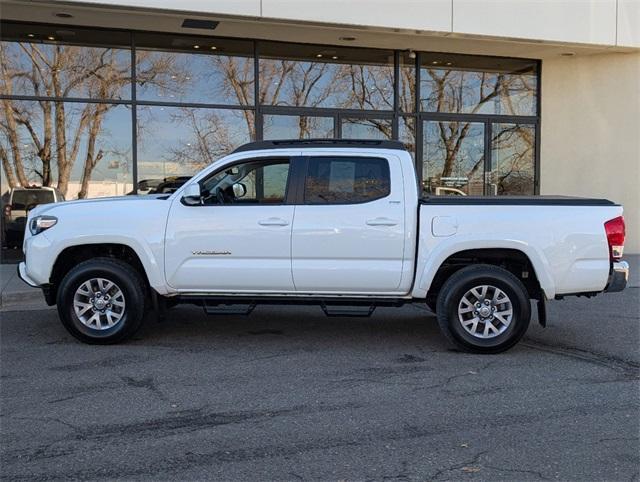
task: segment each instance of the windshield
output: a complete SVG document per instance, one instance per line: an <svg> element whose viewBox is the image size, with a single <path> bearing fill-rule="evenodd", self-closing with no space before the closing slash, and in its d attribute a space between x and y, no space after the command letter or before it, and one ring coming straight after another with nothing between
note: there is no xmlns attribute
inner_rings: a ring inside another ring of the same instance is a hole
<svg viewBox="0 0 640 482"><path fill-rule="evenodd" d="M41 204L51 203L54 202L54 196L53 191L41 189L23 189L19 190L14 190L12 201L12 209L17 210L25 209L28 207L34 207Z"/></svg>

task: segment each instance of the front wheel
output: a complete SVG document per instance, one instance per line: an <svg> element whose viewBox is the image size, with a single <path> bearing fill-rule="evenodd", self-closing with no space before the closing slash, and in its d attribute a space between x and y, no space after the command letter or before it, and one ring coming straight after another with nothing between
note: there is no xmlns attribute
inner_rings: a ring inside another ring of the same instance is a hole
<svg viewBox="0 0 640 482"><path fill-rule="evenodd" d="M526 288L519 279L507 270L491 265L476 265L464 268L453 274L444 284L439 293L437 303L437 317L440 328L446 338L458 347L465 351L480 353L498 353L508 350L520 340L527 330L531 315L529 296Z"/></svg>
<svg viewBox="0 0 640 482"><path fill-rule="evenodd" d="M69 271L60 284L57 295L58 313L65 328L76 338L86 343L95 344L110 344L122 341L134 334L142 324L145 312L145 284L138 272L124 261L111 258L98 258L82 262Z"/></svg>

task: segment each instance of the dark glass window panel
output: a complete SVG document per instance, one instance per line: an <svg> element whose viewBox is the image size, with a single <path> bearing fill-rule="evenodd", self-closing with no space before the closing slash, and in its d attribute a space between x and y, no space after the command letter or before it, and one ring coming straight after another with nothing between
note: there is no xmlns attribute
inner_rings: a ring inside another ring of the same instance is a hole
<svg viewBox="0 0 640 482"><path fill-rule="evenodd" d="M400 56L399 100L399 109L403 112L412 113L416 111L416 59L410 58L408 54L403 52Z"/></svg>
<svg viewBox="0 0 640 482"><path fill-rule="evenodd" d="M260 85L260 104L271 105L378 110L393 110L393 52L324 46L285 44L266 42L260 44L260 61L259 65Z"/></svg>
<svg viewBox="0 0 640 482"><path fill-rule="evenodd" d="M0 110L0 156L3 162L2 191L18 185L44 185L58 188L67 199L124 195L132 190L132 158L131 113L129 106L97 103L65 103L3 100ZM56 126L63 127L59 131Z"/></svg>
<svg viewBox="0 0 640 482"><path fill-rule="evenodd" d="M216 160L243 144L255 139L253 132L254 119L252 111L229 109L214 109L179 107L147 106L138 106L138 187L140 193L155 192L161 183L181 183L185 180ZM175 189L175 185L160 186L164 189Z"/></svg>
<svg viewBox="0 0 640 482"><path fill-rule="evenodd" d="M131 99L131 51L123 48L80 46L54 42L23 42L2 41L0 47L0 61L3 67L0 83L0 93L6 95L30 95L43 97L86 98L112 100Z"/></svg>
<svg viewBox="0 0 640 482"><path fill-rule="evenodd" d="M376 118L346 118L342 120L342 138L347 139L377 139L384 140L392 138L392 119Z"/></svg>
<svg viewBox="0 0 640 482"><path fill-rule="evenodd" d="M305 204L342 204L367 202L386 197L390 191L390 180L389 167L386 160L377 158L317 157L309 159L309 168L305 184Z"/></svg>
<svg viewBox="0 0 640 482"><path fill-rule="evenodd" d="M196 37L185 37L151 34L137 34L136 39L136 64L137 98L151 101L250 106L254 104L254 74L253 43L249 41Z"/></svg>
<svg viewBox="0 0 640 482"><path fill-rule="evenodd" d="M263 137L265 140L286 139L334 138L334 121L332 117L299 116L291 115L263 115Z"/></svg>
<svg viewBox="0 0 640 482"><path fill-rule="evenodd" d="M467 113L536 116L537 77L536 72L537 67L535 62L526 60L430 53L422 55L422 64L420 74L420 82L421 110L428 112Z"/></svg>
<svg viewBox="0 0 640 482"><path fill-rule="evenodd" d="M484 191L484 124L480 123L451 121L426 121L423 125L423 193L433 195L482 195Z"/></svg>
<svg viewBox="0 0 640 482"><path fill-rule="evenodd" d="M510 124L492 124L492 152L489 194L506 195L534 195L535 165L535 129L534 125Z"/></svg>

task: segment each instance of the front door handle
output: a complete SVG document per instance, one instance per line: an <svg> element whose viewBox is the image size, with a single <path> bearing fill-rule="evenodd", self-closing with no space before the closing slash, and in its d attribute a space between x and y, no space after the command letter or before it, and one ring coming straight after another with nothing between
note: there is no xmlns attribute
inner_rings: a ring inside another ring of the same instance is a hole
<svg viewBox="0 0 640 482"><path fill-rule="evenodd" d="M398 222L399 221L388 218L382 217L377 217L379 218L370 219L366 221L366 224L370 226L394 226L398 224Z"/></svg>
<svg viewBox="0 0 640 482"><path fill-rule="evenodd" d="M270 218L258 221L258 224L262 226L285 226L290 225L288 221L284 219L275 217Z"/></svg>

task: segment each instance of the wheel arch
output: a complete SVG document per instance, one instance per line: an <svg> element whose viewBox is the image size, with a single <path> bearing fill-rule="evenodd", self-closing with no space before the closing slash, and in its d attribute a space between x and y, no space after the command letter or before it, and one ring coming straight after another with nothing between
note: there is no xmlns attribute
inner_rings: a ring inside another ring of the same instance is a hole
<svg viewBox="0 0 640 482"><path fill-rule="evenodd" d="M419 280L413 292L414 297L423 298L434 295L446 278L462 267L480 263L503 266L524 281L531 295L538 295L533 291L542 292L548 300L555 296L555 284L550 275L550 269L546 260L535 248L528 244L516 241L506 240L498 243L458 242L453 245L440 247L433 250L428 258L422 263L423 267L420 271ZM522 267L527 268L518 274L516 267ZM531 276L522 278L526 270Z"/></svg>
<svg viewBox="0 0 640 482"><path fill-rule="evenodd" d="M160 273L156 263L149 259L148 255L138 246L123 242L114 242L105 240L105 242L80 243L69 245L63 248L57 256L52 266L50 277L48 301L55 300L57 289L62 279L72 267L83 261L100 257L108 257L126 261L139 272L143 279L149 286L154 288L161 282Z"/></svg>

